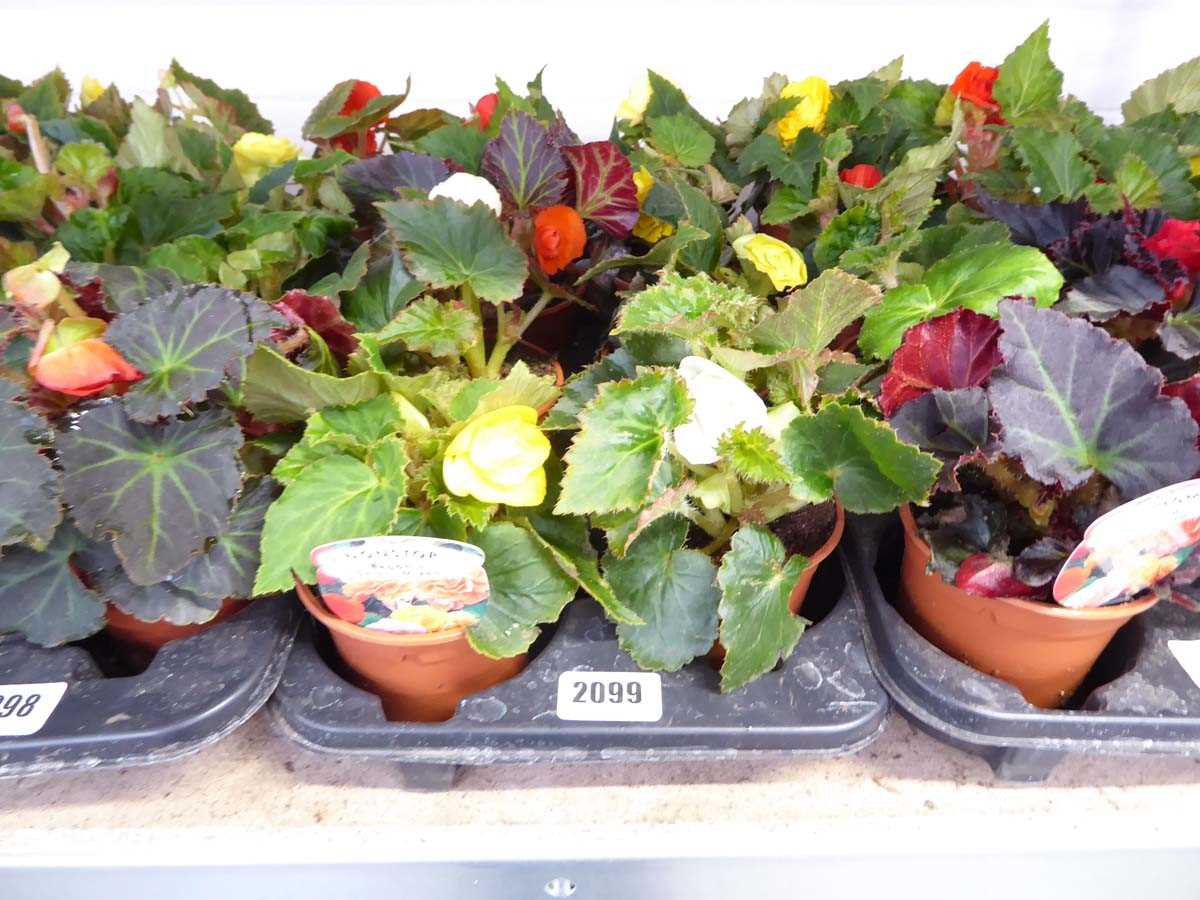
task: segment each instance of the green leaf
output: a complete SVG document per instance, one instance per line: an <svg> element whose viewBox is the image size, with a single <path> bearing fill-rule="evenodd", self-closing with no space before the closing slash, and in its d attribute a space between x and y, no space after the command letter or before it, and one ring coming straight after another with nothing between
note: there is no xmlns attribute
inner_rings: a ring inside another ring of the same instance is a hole
<svg viewBox="0 0 1200 900"><path fill-rule="evenodd" d="M312 582L316 575L308 555L312 549L327 542L389 533L404 495L403 474L397 479L395 470L382 471L348 455L335 455L313 462L296 477L267 511L261 541L261 562L254 586L255 595L290 589L293 570L305 582Z"/></svg>
<svg viewBox="0 0 1200 900"><path fill-rule="evenodd" d="M399 253L391 252L384 258L372 264L363 278L341 298L341 312L344 318L353 323L360 332L369 333L382 329L409 303L421 294L425 288L424 284L413 277L404 266Z"/></svg>
<svg viewBox="0 0 1200 900"><path fill-rule="evenodd" d="M229 418L215 411L204 411L189 419L174 419L151 427L131 421L117 403L111 402L79 413L75 425L58 437L57 448L64 473L64 496L79 527L96 538L110 533L126 574L137 584L149 585L179 573L228 520L231 501L242 486L237 454L242 444L242 432Z"/></svg>
<svg viewBox="0 0 1200 900"><path fill-rule="evenodd" d="M372 398L387 390L387 385L379 373L369 371L341 378L310 371L295 365L273 350L260 345L247 360L242 405L251 414L265 422L303 421L312 413L330 406L349 406Z"/></svg>
<svg viewBox="0 0 1200 900"><path fill-rule="evenodd" d="M386 119L389 113L403 102L409 92L399 95L382 95L372 98L360 109L348 115L340 114L356 83L352 78L338 84L321 100L310 114L301 129L302 136L308 140L327 140L365 128Z"/></svg>
<svg viewBox="0 0 1200 900"><path fill-rule="evenodd" d="M409 269L419 278L436 288L468 286L481 298L497 303L514 300L521 296L528 273L526 256L505 232L496 215L483 204L464 205L445 197L431 201L401 201L379 204L379 209L403 250Z"/></svg>
<svg viewBox="0 0 1200 900"><path fill-rule="evenodd" d="M66 102L70 92L70 88L61 70L57 68L36 80L16 97L16 101L24 111L40 119L52 119L61 117L64 113Z"/></svg>
<svg viewBox="0 0 1200 900"><path fill-rule="evenodd" d="M0 402L0 457L5 461L0 476L0 547L16 543L27 544L38 550L45 548L53 537L62 518L59 478L48 458L40 453L33 436L47 426L40 418L19 404L6 400Z"/></svg>
<svg viewBox="0 0 1200 900"><path fill-rule="evenodd" d="M790 657L808 622L790 613L788 600L808 561L797 554L789 558L783 545L767 528L745 524L732 538L730 549L723 558L717 576L721 589L719 638L727 653L721 671L721 691L728 694L769 671L780 661Z"/></svg>
<svg viewBox="0 0 1200 900"><path fill-rule="evenodd" d="M1147 209L1159 206L1162 201L1162 190L1159 180L1144 160L1132 153L1126 154L1116 172L1116 186L1120 193L1135 209Z"/></svg>
<svg viewBox="0 0 1200 900"><path fill-rule="evenodd" d="M148 422L177 413L185 404L199 403L225 379L227 371L253 351L255 335L251 332L251 317L271 310L254 296L209 285L185 287L115 318L104 338L144 375L122 398L127 414L136 421Z"/></svg>
<svg viewBox="0 0 1200 900"><path fill-rule="evenodd" d="M211 80L194 75L183 68L174 58L169 69L176 82L200 108L203 114L216 124L227 123L248 131L273 134L273 124L261 115L257 107L244 92L236 89L224 89Z"/></svg>
<svg viewBox="0 0 1200 900"><path fill-rule="evenodd" d="M563 389L563 395L549 412L541 424L543 430L573 429L578 427L578 418L581 411L595 396L601 384L636 377L636 367L628 352L622 347L605 356L567 381Z"/></svg>
<svg viewBox="0 0 1200 900"><path fill-rule="evenodd" d="M481 396L470 415L471 419L503 407L515 405L525 405L537 409L556 400L560 394L552 376L534 374L523 360L518 360L499 383L496 389Z"/></svg>
<svg viewBox="0 0 1200 900"><path fill-rule="evenodd" d="M437 357L456 356L477 340L480 333L481 324L477 316L467 308L440 301L435 297L427 296L410 304L390 323L377 334L379 342L401 340L410 351L425 352Z"/></svg>
<svg viewBox="0 0 1200 900"><path fill-rule="evenodd" d="M31 221L39 218L44 204L52 188L52 181L49 176L41 175L33 168L0 157L0 222L8 221L15 222Z"/></svg>
<svg viewBox="0 0 1200 900"><path fill-rule="evenodd" d="M771 438L758 427L748 431L739 425L722 435L718 443L717 452L722 461L734 474L751 483L766 484L777 482L790 482L793 478L772 444Z"/></svg>
<svg viewBox="0 0 1200 900"><path fill-rule="evenodd" d="M682 113L648 119L650 144L666 157L683 166L693 168L703 166L710 161L715 150L715 138L690 116Z"/></svg>
<svg viewBox="0 0 1200 900"><path fill-rule="evenodd" d="M1046 256L1036 248L997 243L969 248L953 254L931 267L920 281L888 291L882 303L866 313L858 345L868 355L883 359L889 358L899 346L906 328L961 307L996 317L999 300L1009 296L1032 297L1040 307L1056 303L1063 283L1062 276Z"/></svg>
<svg viewBox="0 0 1200 900"><path fill-rule="evenodd" d="M810 212L811 193L791 186L780 184L772 193L771 198L761 215L762 224L785 224Z"/></svg>
<svg viewBox="0 0 1200 900"><path fill-rule="evenodd" d="M664 671L677 671L696 657L710 650L716 638L719 595L714 564L705 554L685 547L689 521L679 516L668 516L651 523L633 542L623 557L608 555L603 559L603 570L615 593L644 621L641 625L617 624L618 644L643 668Z"/></svg>
<svg viewBox="0 0 1200 900"><path fill-rule="evenodd" d="M538 624L556 621L564 607L575 596L576 584L557 565L552 555L531 532L506 521L490 525L472 536L472 541L484 551L490 592L482 617L467 631L469 643L478 652L491 658L505 658L524 652L538 636Z"/></svg>
<svg viewBox="0 0 1200 900"><path fill-rule="evenodd" d="M696 242L707 241L710 237L709 232L689 224L680 224L674 234L657 242L648 252L640 256L620 256L607 259L595 264L576 280L576 285L580 285L606 272L624 268L659 269L672 264L680 252Z"/></svg>
<svg viewBox="0 0 1200 900"><path fill-rule="evenodd" d="M752 325L762 304L758 298L738 286L719 283L704 273L685 277L673 271L662 275L657 283L632 295L620 309L617 326L612 333L645 332L668 334L696 344L716 343L721 330L742 330Z"/></svg>
<svg viewBox="0 0 1200 900"><path fill-rule="evenodd" d="M20 632L30 642L43 646L56 646L86 637L100 630L105 620L105 602L80 581L71 565L72 557L87 546L86 540L74 527L63 523L45 549L40 551L24 547L8 550L0 567L0 632Z"/></svg>
<svg viewBox="0 0 1200 900"><path fill-rule="evenodd" d="M785 148L777 136L769 133L760 134L743 152L738 161L738 170L744 177L765 168L772 178L796 189L799 197L805 195L811 200L814 195L814 177L818 165L823 158L824 138L812 129L803 129L789 148Z"/></svg>
<svg viewBox="0 0 1200 900"><path fill-rule="evenodd" d="M172 582L180 588L194 595L215 600L251 597L260 558L259 544L266 514L277 493L277 486L271 478L264 477L248 485L235 502L229 519L206 552L191 562Z"/></svg>
<svg viewBox="0 0 1200 900"><path fill-rule="evenodd" d="M214 281L226 256L224 248L212 239L196 235L189 235L167 244L158 245L147 255L146 265L151 268L171 270L186 282L203 283Z"/></svg>
<svg viewBox="0 0 1200 900"><path fill-rule="evenodd" d="M690 411L690 402L683 382L671 371L646 372L636 379L602 385L580 416L581 427L564 459L567 467L555 512L559 514L578 514L611 512L640 507L648 497L655 475L665 461L670 431L686 421Z"/></svg>
<svg viewBox="0 0 1200 900"><path fill-rule="evenodd" d="M102 145L91 143L72 143L61 148L54 162L55 168L64 175L77 181L94 190L100 180L107 175L114 166L112 158Z"/></svg>
<svg viewBox="0 0 1200 900"><path fill-rule="evenodd" d="M1031 184L1039 190L1039 203L1049 203L1058 200L1074 200L1095 182L1096 170L1083 159L1083 147L1070 131L1049 131L1038 128L1018 127L1013 130L1013 138L1018 155L1029 170Z"/></svg>
<svg viewBox="0 0 1200 900"><path fill-rule="evenodd" d="M874 207L859 203L833 218L817 238L813 246L813 259L823 269L835 267L847 252L856 248L866 248L874 246L880 235L882 221L879 211Z"/></svg>
<svg viewBox="0 0 1200 900"><path fill-rule="evenodd" d="M487 135L474 128L457 123L451 123L436 129L418 139L416 143L417 148L424 153L437 158L451 160L471 174L478 174L484 150L488 142Z"/></svg>
<svg viewBox="0 0 1200 900"><path fill-rule="evenodd" d="M882 294L874 285L836 269L829 269L805 287L791 294L780 312L765 319L749 332L756 349L766 352L782 352L800 349L814 356L829 345L844 329L881 302Z"/></svg>
<svg viewBox="0 0 1200 900"><path fill-rule="evenodd" d="M537 539L551 554L562 571L599 603L612 621L637 625L643 622L636 612L617 596L607 581L600 573L595 549L591 543L588 524L583 518L536 514L529 517L529 522Z"/></svg>
<svg viewBox="0 0 1200 900"><path fill-rule="evenodd" d="M1196 57L1147 81L1134 90L1130 97L1122 106L1125 122L1131 123L1169 108L1180 114L1200 112L1200 57Z"/></svg>
<svg viewBox="0 0 1200 900"><path fill-rule="evenodd" d="M795 496L809 502L821 502L834 497L850 512L889 512L904 502L924 504L942 466L935 457L901 441L886 423L868 418L860 407L831 402L814 414L801 414L788 425L781 438L783 460L793 473L792 491Z"/></svg>
<svg viewBox="0 0 1200 900"><path fill-rule="evenodd" d="M1049 56L1049 21L1040 26L1002 62L994 88L994 97L1000 105L1004 117L1010 122L1019 123L1033 114L1057 109L1063 81L1062 73L1054 66Z"/></svg>

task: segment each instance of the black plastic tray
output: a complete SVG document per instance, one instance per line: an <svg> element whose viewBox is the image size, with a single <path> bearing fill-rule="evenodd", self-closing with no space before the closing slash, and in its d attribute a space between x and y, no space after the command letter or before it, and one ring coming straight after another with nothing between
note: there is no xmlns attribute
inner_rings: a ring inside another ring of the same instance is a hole
<svg viewBox="0 0 1200 900"><path fill-rule="evenodd" d="M956 661L920 636L885 598L894 594L904 542L899 519L890 517L855 517L848 521L842 549L848 560L849 591L865 615L867 652L873 669L900 712L922 730L954 746L982 756L1001 779L1032 782L1044 780L1067 753L1200 755L1200 690L1167 648L1168 639L1200 640L1200 617L1173 604L1161 603L1122 628L1073 698L1063 710L1045 710L1029 705L1013 686Z"/></svg>
<svg viewBox="0 0 1200 900"><path fill-rule="evenodd" d="M803 610L811 619L826 613L803 637L788 662L735 694L720 695L717 674L704 659L662 677L664 717L656 723L606 723L562 721L555 715L557 679L563 671L639 671L631 659L618 648L614 630L593 601L582 597L568 607L561 622L526 669L514 679L463 700L450 721L430 724L387 721L377 696L355 686L340 675L324 629L309 619L303 624L269 710L273 721L286 735L309 749L344 756L374 757L398 762L405 785L438 790L452 785L459 766L505 763L555 763L726 759L745 756L797 754L832 755L854 752L876 738L883 726L888 707L886 695L870 671L863 645L860 612L844 594L845 577L839 556L819 568Z"/></svg>
<svg viewBox="0 0 1200 900"><path fill-rule="evenodd" d="M299 619L290 596L255 601L246 610L200 634L165 645L142 673L125 677L106 677L96 658L83 647L38 648L13 635L0 637L0 685L68 681L65 695L40 731L28 737L0 737L0 777L149 764L173 760L197 751L233 731L263 706L279 680Z"/></svg>

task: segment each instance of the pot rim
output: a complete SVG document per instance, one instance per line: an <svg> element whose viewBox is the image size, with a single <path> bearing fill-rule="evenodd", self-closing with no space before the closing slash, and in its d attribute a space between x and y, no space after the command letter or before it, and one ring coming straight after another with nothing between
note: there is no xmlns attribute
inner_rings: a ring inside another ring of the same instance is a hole
<svg viewBox="0 0 1200 900"><path fill-rule="evenodd" d="M1033 614L1066 619L1086 619L1091 620L1132 618L1159 603L1157 597L1088 609L1072 609L1052 603L1035 601L1014 597L986 597L974 594L947 582L936 570L930 574L955 590L982 601L992 601L1010 606ZM899 515L904 527L906 539L926 557L932 557L931 549L921 536L912 511L912 504L905 504L899 508Z"/></svg>
<svg viewBox="0 0 1200 900"><path fill-rule="evenodd" d="M309 613L328 629L353 640L365 643L397 647L433 646L466 640L466 629L462 626L437 632L420 634L401 634L370 629L347 622L328 611L313 593L311 589L294 575L296 594Z"/></svg>
<svg viewBox="0 0 1200 900"><path fill-rule="evenodd" d="M835 506L835 523L832 531L826 542L811 555L807 557L807 563L806 568L814 568L830 556L839 543L843 535L845 524L845 512L841 502L834 498Z"/></svg>

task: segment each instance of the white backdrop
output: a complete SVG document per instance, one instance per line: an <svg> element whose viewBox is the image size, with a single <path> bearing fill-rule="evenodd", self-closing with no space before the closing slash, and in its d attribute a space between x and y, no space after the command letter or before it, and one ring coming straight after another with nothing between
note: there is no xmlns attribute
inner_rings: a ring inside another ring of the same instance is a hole
<svg viewBox="0 0 1200 900"><path fill-rule="evenodd" d="M1051 18L1052 56L1066 75L1066 87L1108 118L1118 117L1120 103L1139 82L1200 53L1200 0L1074 0L1056 3L1027 0L915 0L903 3L787 0L457 0L362 0L320 4L274 0L218 0L209 3L138 0L46 0L36 3L0 0L4 35L0 43L0 72L27 81L59 63L76 86L85 73L118 84L124 94L153 95L158 73L174 54L189 70L249 93L281 133L295 137L310 106L335 82L352 77L374 81L386 93L400 90L411 73L414 91L402 110L434 105L465 113L468 103L490 90L494 73L521 86L544 64L547 94L585 139L606 136L616 106L647 64L681 84L704 113L722 116L738 98L757 92L761 77L778 70L796 79L819 73L831 82L863 74L904 52L906 74L947 82L972 58L994 66L1044 18Z"/></svg>

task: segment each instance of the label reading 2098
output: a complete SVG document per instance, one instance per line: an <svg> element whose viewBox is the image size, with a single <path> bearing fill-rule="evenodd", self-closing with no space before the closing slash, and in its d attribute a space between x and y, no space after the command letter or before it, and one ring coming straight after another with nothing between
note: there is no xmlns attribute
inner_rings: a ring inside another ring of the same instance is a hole
<svg viewBox="0 0 1200 900"><path fill-rule="evenodd" d="M41 730L63 697L67 688L67 682L0 685L0 736L30 736Z"/></svg>
<svg viewBox="0 0 1200 900"><path fill-rule="evenodd" d="M656 673L570 671L559 674L556 713L559 719L570 721L654 722L660 720L663 712L661 676Z"/></svg>

